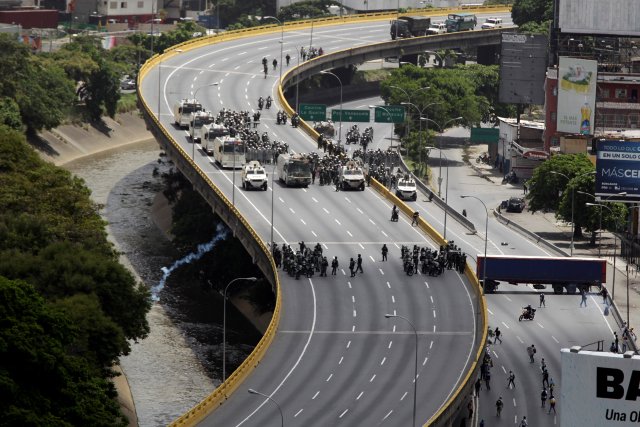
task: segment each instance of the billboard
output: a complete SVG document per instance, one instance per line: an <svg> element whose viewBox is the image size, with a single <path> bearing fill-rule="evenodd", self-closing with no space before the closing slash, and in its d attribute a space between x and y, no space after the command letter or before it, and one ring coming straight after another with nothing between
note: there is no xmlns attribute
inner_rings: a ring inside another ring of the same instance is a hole
<svg viewBox="0 0 640 427"><path fill-rule="evenodd" d="M595 108L597 69L597 61L565 57L560 57L558 74L557 119L557 130L561 132L588 135L593 135Z"/></svg>
<svg viewBox="0 0 640 427"><path fill-rule="evenodd" d="M621 141L613 140L602 140L597 142L596 173L596 180L595 196L605 198L609 201L620 201L629 202L640 201L640 142ZM616 199L615 195L623 192L628 194Z"/></svg>
<svg viewBox="0 0 640 427"><path fill-rule="evenodd" d="M561 407L560 414L560 426L565 427L600 427L608 425L619 427L638 426L640 419L640 356L625 357L625 355L606 352L575 351L567 349L561 349L561 372L562 378L559 402Z"/></svg>
<svg viewBox="0 0 640 427"><path fill-rule="evenodd" d="M561 0L559 4L559 27L563 33L576 33L597 34L618 35L628 37L640 36L640 7L638 7L638 0Z"/></svg>
<svg viewBox="0 0 640 427"><path fill-rule="evenodd" d="M499 96L499 101L504 103L527 104L541 105L545 103L544 83L547 69L547 51L548 41L545 35L531 35L511 33L503 33L501 41Z"/></svg>

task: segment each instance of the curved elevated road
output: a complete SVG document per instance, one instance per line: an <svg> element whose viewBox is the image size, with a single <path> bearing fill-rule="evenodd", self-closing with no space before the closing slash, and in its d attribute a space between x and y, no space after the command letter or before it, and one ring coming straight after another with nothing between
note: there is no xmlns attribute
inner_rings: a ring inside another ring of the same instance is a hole
<svg viewBox="0 0 640 427"><path fill-rule="evenodd" d="M390 205L371 189L361 192L334 192L331 187L311 186L307 189L286 188L277 183L267 192L245 192L232 186L233 173L216 167L196 143L193 147L183 131L172 127L171 107L175 100L196 94L206 109L217 111L222 107L237 110L253 110L257 96L273 95L276 82L271 68L268 78L263 78L260 61L263 56L280 59L279 32L180 53L150 72L140 88L150 106L159 105L161 122L188 153L193 150L196 162L230 198L266 242L270 239L272 196L274 204L274 235L277 242L323 242L326 255L339 257L342 271L335 277L294 280L281 275L284 306L279 330L270 349L260 365L228 400L204 421L202 425L262 425L279 417L278 409L266 399L248 394L245 390L252 388L270 396L281 405L287 425L410 425L412 414L414 335L408 324L401 319L385 319L384 313L394 313L409 318L418 329L418 423L423 424L451 395L471 361L476 317L475 303L465 279L450 270L437 279L418 275L408 279L401 271L398 247L402 244L434 246L404 219L397 223L388 222ZM387 21L314 28L313 45L331 51L388 39L389 26ZM275 107L271 111L263 112L261 129L270 132L273 138L287 141L295 152L309 152L316 145L298 129L275 125ZM283 52L290 54L295 65L299 47L309 44L310 30L285 31ZM465 250L477 253L482 244L480 238L465 236L464 229L449 220L449 238L468 246ZM349 259L359 253L363 255L365 272L352 279L345 272ZM437 219L441 214L430 203L422 214L438 229ZM390 247L389 263L380 263L380 248L384 242ZM467 237L458 240L453 234Z"/></svg>

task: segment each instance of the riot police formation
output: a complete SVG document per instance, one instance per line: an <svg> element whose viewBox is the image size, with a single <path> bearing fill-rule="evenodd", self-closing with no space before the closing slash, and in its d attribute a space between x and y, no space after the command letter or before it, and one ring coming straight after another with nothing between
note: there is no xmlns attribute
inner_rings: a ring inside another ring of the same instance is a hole
<svg viewBox="0 0 640 427"><path fill-rule="evenodd" d="M414 245L412 249L405 245L401 245L401 255L403 271L410 276L419 272L432 276L438 276L444 273L445 270L450 270L454 269L460 273L463 273L466 265L466 255L451 240L446 246L441 246L439 250L431 250L425 247L421 247Z"/></svg>
<svg viewBox="0 0 640 427"><path fill-rule="evenodd" d="M320 277L326 277L329 264L327 257L323 255L323 250L321 244L317 243L313 248L305 246L304 242L300 242L298 249L294 249L289 245L283 243L281 247L274 243L272 245L272 252L277 269L281 268L290 276L298 280L302 276L309 278L313 277L315 273L320 273Z"/></svg>

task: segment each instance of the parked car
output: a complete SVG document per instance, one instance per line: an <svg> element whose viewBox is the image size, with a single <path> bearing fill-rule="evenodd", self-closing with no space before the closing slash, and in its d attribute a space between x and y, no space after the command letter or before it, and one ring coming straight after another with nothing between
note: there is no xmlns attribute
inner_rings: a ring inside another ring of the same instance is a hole
<svg viewBox="0 0 640 427"><path fill-rule="evenodd" d="M124 79L126 80L122 80L120 84L120 89L123 90L135 90L136 88L136 81L132 79Z"/></svg>
<svg viewBox="0 0 640 427"><path fill-rule="evenodd" d="M516 197L511 197L507 202L507 212L513 212L520 213L524 210L525 206L525 202L524 198Z"/></svg>

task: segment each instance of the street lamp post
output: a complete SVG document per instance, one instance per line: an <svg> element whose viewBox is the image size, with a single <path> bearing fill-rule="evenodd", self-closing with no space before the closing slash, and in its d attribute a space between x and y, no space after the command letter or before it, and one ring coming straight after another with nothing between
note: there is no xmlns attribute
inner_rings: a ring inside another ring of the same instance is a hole
<svg viewBox="0 0 640 427"><path fill-rule="evenodd" d="M428 107L435 105L442 104L442 102L436 102L430 103L425 106L421 109L413 103L409 102L402 102L401 105L409 105L414 107L419 113L419 133L418 137L419 153L419 163L420 171L422 171L422 143L421 139L422 131L422 121L427 121L428 117L423 117L423 112L427 111ZM428 121L427 123L427 133L428 131ZM421 89L430 89L428 87Z"/></svg>
<svg viewBox="0 0 640 427"><path fill-rule="evenodd" d="M431 119L426 118L426 121L435 124L438 128L439 133L441 138L444 130L448 124L458 120L462 120L464 118L460 116L449 120L442 126L437 122ZM438 196L441 197L442 169L442 152L441 143L442 142L438 141L438 147L440 151L439 167L438 186Z"/></svg>
<svg viewBox="0 0 640 427"><path fill-rule="evenodd" d="M274 403L277 407L280 413L281 419L281 427L285 426L284 425L284 418L282 409L278 402L270 396L260 392L253 389L248 389L249 394L259 395L266 398L270 401Z"/></svg>
<svg viewBox="0 0 640 427"><path fill-rule="evenodd" d="M446 239L447 232L447 220L449 207L448 204L448 182L449 162L447 157L444 153L440 153L444 156L447 163L446 168L446 172L445 199L445 205L444 212L445 214L444 219L444 223L443 227L444 231L443 233L443 237L446 242L447 238ZM442 152L441 148L439 151Z"/></svg>
<svg viewBox="0 0 640 427"><path fill-rule="evenodd" d="M320 71L320 74L332 75L333 76L337 79L340 85L340 118L339 125L338 148L340 152L341 142L342 128L343 106L343 87L341 79L335 74L333 72L327 71Z"/></svg>
<svg viewBox="0 0 640 427"><path fill-rule="evenodd" d="M418 356L418 335L417 330L414 324L407 318L401 315L395 314L385 314L385 318L400 318L407 322L410 325L414 332L415 340L415 355L414 378L414 385L413 406L412 427L415 427L416 423L416 404L417 396Z"/></svg>
<svg viewBox="0 0 640 427"><path fill-rule="evenodd" d="M484 207L486 212L485 233L484 255L483 266L483 274L482 293L484 296L485 292L486 281L487 269L486 271L487 263L487 253L488 231L488 226L489 212L487 207L485 203L479 197L471 195L463 195L459 196L464 199L465 198L473 198L481 202Z"/></svg>
<svg viewBox="0 0 640 427"><path fill-rule="evenodd" d="M571 193L571 221L572 227L570 247L570 256L573 257L574 241L575 228L574 217L574 189L572 186ZM563 176L567 179L567 184L571 179L566 175L560 172L554 171L550 171L551 174ZM591 171L583 174L576 175L575 178L597 173L595 171Z"/></svg>
<svg viewBox="0 0 640 427"><path fill-rule="evenodd" d="M223 384L226 379L226 312L227 290L234 282L242 280L255 282L258 279L255 277L243 277L241 278L237 278L232 280L225 286L223 294L223 376L222 378Z"/></svg>
<svg viewBox="0 0 640 427"><path fill-rule="evenodd" d="M411 97L406 90L401 87L395 85L391 85L388 87L392 88L397 89L403 92L408 101L409 102L405 103L401 102L401 105L413 105L420 112L420 116L422 116L422 111L421 111L415 106L416 105L411 103ZM428 86L420 88L418 90L417 88L416 92L425 90L429 90L431 88ZM407 125L407 128L406 135L410 133L410 122L411 124L410 120Z"/></svg>
<svg viewBox="0 0 640 427"><path fill-rule="evenodd" d="M613 301L615 294L615 284L616 266L617 244L617 238L616 233L619 228L618 220L614 216L615 224L616 228L613 233L614 237L614 242L613 265L612 288L611 297ZM603 204L599 203L595 203L587 202L585 206L596 206L600 208L600 209L604 208L608 210L613 216L614 214L613 211L607 206Z"/></svg>
<svg viewBox="0 0 640 427"><path fill-rule="evenodd" d="M602 229L602 210L603 209L599 208L599 228L598 228L600 231L598 241L599 239L598 246L598 257L601 257L601 251ZM621 193L614 194L602 199L603 202L614 196L623 196L623 197L627 195L627 192L619 192ZM593 194L577 190L578 195L579 194L586 195L591 197L595 200L597 200L595 195Z"/></svg>

